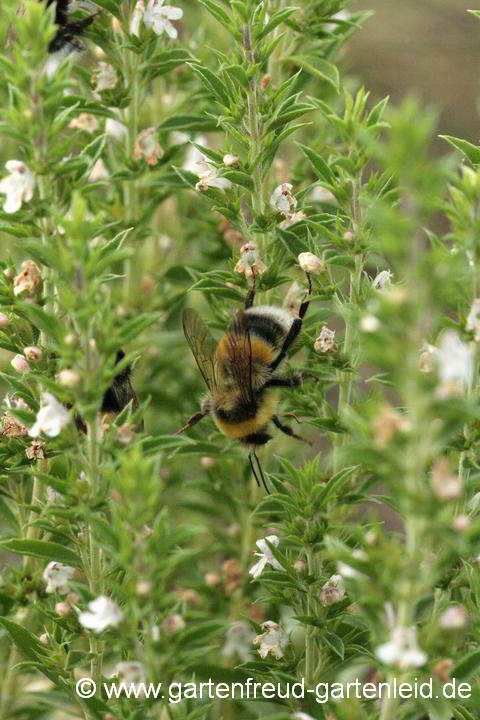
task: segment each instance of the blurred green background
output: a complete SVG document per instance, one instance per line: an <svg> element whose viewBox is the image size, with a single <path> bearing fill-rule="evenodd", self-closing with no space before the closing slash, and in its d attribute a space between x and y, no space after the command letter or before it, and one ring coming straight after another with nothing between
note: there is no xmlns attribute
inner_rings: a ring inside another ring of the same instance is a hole
<svg viewBox="0 0 480 720"><path fill-rule="evenodd" d="M353 35L347 44L342 61L343 71L356 76L376 99L388 94L396 105L404 95L414 94L427 104L436 106L439 111L439 133L458 136L473 142L478 142L480 42L480 20L468 13L466 9L478 9L480 5L469 0L363 0L352 0L351 10L373 9L374 14L365 24L364 28ZM447 150L444 141L437 140L435 150L441 153Z"/></svg>

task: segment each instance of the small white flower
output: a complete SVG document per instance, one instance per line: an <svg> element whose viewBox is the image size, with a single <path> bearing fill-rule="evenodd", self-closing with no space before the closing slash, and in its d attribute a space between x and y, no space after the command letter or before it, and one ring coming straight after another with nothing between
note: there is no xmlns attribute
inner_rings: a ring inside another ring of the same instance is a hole
<svg viewBox="0 0 480 720"><path fill-rule="evenodd" d="M315 720L313 717L306 713L299 711L301 712L295 712L292 716L292 720Z"/></svg>
<svg viewBox="0 0 480 720"><path fill-rule="evenodd" d="M461 341L457 333L453 330L447 330L442 335L439 346L433 353L434 359L437 363L440 380L444 383L459 382L468 385L472 376L473 368L473 350L471 346Z"/></svg>
<svg viewBox="0 0 480 720"><path fill-rule="evenodd" d="M123 620L123 613L114 601L105 596L100 596L88 604L89 611L80 612L78 617L79 621L82 626L95 632L101 632L108 627L117 625Z"/></svg>
<svg viewBox="0 0 480 720"><path fill-rule="evenodd" d="M463 487L463 482L460 476L451 472L447 457L440 457L434 464L432 470L431 483L432 489L436 497L442 500L449 500L457 498L461 495Z"/></svg>
<svg viewBox="0 0 480 720"><path fill-rule="evenodd" d="M5 166L10 174L0 181L0 194L7 195L3 207L4 212L11 214L17 212L21 207L23 202L27 202L32 199L35 182L33 175L23 162L16 160L9 160Z"/></svg>
<svg viewBox="0 0 480 720"><path fill-rule="evenodd" d="M319 274L325 270L325 264L323 260L314 254L309 252L303 252L298 255L298 261L301 269L308 273Z"/></svg>
<svg viewBox="0 0 480 720"><path fill-rule="evenodd" d="M199 176L200 180L196 183L195 188L197 191L206 190L210 187L215 187L221 190L227 189L231 187L231 182L226 178L218 176L218 170L205 160L201 160L196 163L196 168L194 172Z"/></svg>
<svg viewBox="0 0 480 720"><path fill-rule="evenodd" d="M98 122L94 115L87 113L82 113L77 117L72 119L68 126L71 129L76 129L83 130L89 133L95 132L98 126Z"/></svg>
<svg viewBox="0 0 480 720"><path fill-rule="evenodd" d="M474 333L475 342L480 342L480 299L476 298L473 302L467 320L466 328Z"/></svg>
<svg viewBox="0 0 480 720"><path fill-rule="evenodd" d="M393 273L389 270L384 270L377 274L377 275L372 282L372 288L382 291L389 288L391 284L391 278L393 277Z"/></svg>
<svg viewBox="0 0 480 720"><path fill-rule="evenodd" d="M42 432L50 437L54 437L58 436L64 426L69 422L70 418L67 410L54 396L49 393L42 393L41 399L42 405L39 410L36 417L36 421L29 431L29 436L35 438L39 436Z"/></svg>
<svg viewBox="0 0 480 720"><path fill-rule="evenodd" d="M145 698L145 684L147 680L146 672L142 663L135 661L128 661L117 663L113 677L124 683L130 689L136 699Z"/></svg>
<svg viewBox="0 0 480 720"><path fill-rule="evenodd" d="M323 586L320 592L320 603L324 606L332 605L339 602L345 598L345 590L342 576L336 574L331 576Z"/></svg>
<svg viewBox="0 0 480 720"><path fill-rule="evenodd" d="M251 650L251 646L255 638L255 634L251 629L247 622L239 621L231 624L226 633L226 641L222 650L222 655L228 657L237 656L241 662L248 662L252 659Z"/></svg>
<svg viewBox="0 0 480 720"><path fill-rule="evenodd" d="M75 571L73 567L52 561L46 567L43 573L43 578L47 584L46 591L48 593L58 592L61 596L69 592L69 582L74 575Z"/></svg>
<svg viewBox="0 0 480 720"><path fill-rule="evenodd" d="M263 274L268 269L261 259L258 258L255 243L247 243L240 248L240 258L235 267L234 271L241 274L244 274L247 279L249 279L255 276Z"/></svg>
<svg viewBox="0 0 480 720"><path fill-rule="evenodd" d="M239 163L239 157L235 155L231 154L227 154L223 156L223 164L227 167L234 167L238 165Z"/></svg>
<svg viewBox="0 0 480 720"><path fill-rule="evenodd" d="M373 315L367 315L363 316L360 322L360 327L362 331L367 332L374 332L379 329L380 323L378 318Z"/></svg>
<svg viewBox="0 0 480 720"><path fill-rule="evenodd" d="M460 605L453 605L443 612L439 619L439 626L444 629L450 630L455 629L460 629L466 626L468 619L468 615L466 609Z"/></svg>
<svg viewBox="0 0 480 720"><path fill-rule="evenodd" d="M180 20L183 16L183 10L175 6L164 5L164 0L149 0L148 6L144 12L143 19L145 24L151 27L158 36L165 32L170 38L175 39L178 37L178 32L170 20Z"/></svg>
<svg viewBox="0 0 480 720"><path fill-rule="evenodd" d="M400 669L404 670L414 667L420 667L424 665L428 659L426 653L417 646L416 631L416 627L395 627L392 632L390 641L376 647L375 652L376 657L382 662L387 665L394 665Z"/></svg>
<svg viewBox="0 0 480 720"><path fill-rule="evenodd" d="M122 139L126 134L126 128L124 124L118 120L111 118L107 118L105 124L105 130L106 134L118 140Z"/></svg>
<svg viewBox="0 0 480 720"><path fill-rule="evenodd" d="M88 176L88 182L97 182L109 178L109 172L102 158L98 158L91 170Z"/></svg>
<svg viewBox="0 0 480 720"><path fill-rule="evenodd" d="M293 186L289 183L283 183L275 188L270 198L270 205L273 209L286 215L294 214L297 203L296 198L291 193Z"/></svg>
<svg viewBox="0 0 480 720"><path fill-rule="evenodd" d="M142 18L144 17L145 9L144 0L137 0L133 14L130 23L129 32L139 38L140 32L140 26Z"/></svg>
<svg viewBox="0 0 480 720"><path fill-rule="evenodd" d="M205 156L194 144L190 144L187 149L184 164L183 162L182 168L197 175L197 163L207 160ZM198 135L192 140L198 145L206 147L208 143L207 138L202 135ZM181 143L189 141L188 135L185 140L181 140ZM176 143L178 139L174 139L172 134L172 140Z"/></svg>
<svg viewBox="0 0 480 720"><path fill-rule="evenodd" d="M113 66L102 61L98 63L98 67L96 68L92 77L92 81L96 83L93 91L98 93L108 89L112 89L116 87L118 79L116 71Z"/></svg>
<svg viewBox="0 0 480 720"><path fill-rule="evenodd" d="M335 335L335 331L330 329L326 326L323 326L320 332L320 334L316 339L314 343L314 349L316 352L325 353L333 352L336 350Z"/></svg>
<svg viewBox="0 0 480 720"><path fill-rule="evenodd" d="M267 546L267 541L272 545L278 547L280 541L277 535L271 535L259 540L255 543L260 551L253 554L261 559L255 565L250 568L249 573L252 577L254 579L261 575L267 564L271 565L275 569L284 570L280 563L275 559L270 548Z"/></svg>
<svg viewBox="0 0 480 720"><path fill-rule="evenodd" d="M308 216L302 211L298 211L286 216L285 220L282 221L279 225L279 229L286 229L292 225L299 222L303 220Z"/></svg>
<svg viewBox="0 0 480 720"><path fill-rule="evenodd" d="M269 653L276 659L281 659L284 655L284 650L287 645L289 640L287 634L280 625L272 621L267 621L261 624L262 629L265 629L265 632L255 638L253 642L256 645L260 645L258 652L262 659L266 658Z"/></svg>

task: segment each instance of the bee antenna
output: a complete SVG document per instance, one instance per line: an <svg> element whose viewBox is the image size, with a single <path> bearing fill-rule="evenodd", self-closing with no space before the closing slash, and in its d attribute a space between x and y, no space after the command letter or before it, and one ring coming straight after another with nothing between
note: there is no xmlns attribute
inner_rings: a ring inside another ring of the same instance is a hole
<svg viewBox="0 0 480 720"><path fill-rule="evenodd" d="M268 488L264 474L258 457L255 452L256 451L253 451L253 455L256 461L257 465L259 471L263 486L267 494L270 494L269 488ZM257 483L260 487L260 485L257 478Z"/></svg>

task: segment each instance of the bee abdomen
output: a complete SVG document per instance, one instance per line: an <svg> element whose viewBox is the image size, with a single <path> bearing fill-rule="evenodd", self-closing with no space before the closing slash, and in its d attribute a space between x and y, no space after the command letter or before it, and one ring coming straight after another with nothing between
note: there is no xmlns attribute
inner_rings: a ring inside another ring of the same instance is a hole
<svg viewBox="0 0 480 720"><path fill-rule="evenodd" d="M286 311L281 308L270 306L259 306L248 309L245 313L247 320L250 333L262 339L268 344L274 348L278 347L289 331L293 321L292 316Z"/></svg>

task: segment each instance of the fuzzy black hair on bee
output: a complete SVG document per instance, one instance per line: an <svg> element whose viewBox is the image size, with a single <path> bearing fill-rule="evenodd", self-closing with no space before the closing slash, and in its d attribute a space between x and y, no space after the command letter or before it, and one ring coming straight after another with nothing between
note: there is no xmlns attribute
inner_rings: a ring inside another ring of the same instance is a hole
<svg viewBox="0 0 480 720"><path fill-rule="evenodd" d="M63 49L70 50L81 49L81 45L76 38L83 34L84 30L94 21L95 14L81 20L75 21L69 21L69 10L70 0L40 0L46 3L47 8L55 2L55 23L58 27L57 33L49 45L48 49L49 53L57 52Z"/></svg>

